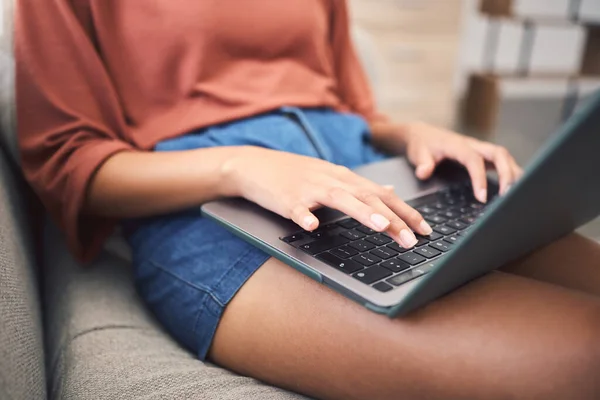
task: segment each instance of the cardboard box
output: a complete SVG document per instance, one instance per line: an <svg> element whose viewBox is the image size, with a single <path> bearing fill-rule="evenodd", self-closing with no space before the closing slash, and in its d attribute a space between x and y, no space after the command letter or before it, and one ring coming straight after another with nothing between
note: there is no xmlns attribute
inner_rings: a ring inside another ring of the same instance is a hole
<svg viewBox="0 0 600 400"><path fill-rule="evenodd" d="M600 26L593 27L589 27L585 45L584 53L582 63L581 71L583 75L592 76L600 76Z"/></svg>
<svg viewBox="0 0 600 400"><path fill-rule="evenodd" d="M583 27L578 25L548 26L536 25L533 40L533 44L528 69L530 74L553 74L574 75L580 72L582 58L586 41L586 31ZM591 69L595 64L596 55L590 55Z"/></svg>
<svg viewBox="0 0 600 400"><path fill-rule="evenodd" d="M484 13L494 16L501 17L509 17L527 19L558 20L568 20L571 16L572 11L571 6L571 0L482 0L480 10Z"/></svg>
<svg viewBox="0 0 600 400"><path fill-rule="evenodd" d="M579 74L587 35L586 29L582 26L565 22L548 25L533 23L527 29L524 21L495 17L478 19L477 24L471 23L469 32L478 33L477 39L469 39L469 49L462 49L470 56L466 63L470 70L506 75L523 73L537 75L535 74L570 75ZM588 60L587 64L589 70L596 69L597 59L600 54L596 41L592 39L589 43ZM528 50L523 55L523 46L527 46Z"/></svg>
<svg viewBox="0 0 600 400"><path fill-rule="evenodd" d="M600 24L600 0L581 0L580 7L578 13L578 19L587 24Z"/></svg>
<svg viewBox="0 0 600 400"><path fill-rule="evenodd" d="M465 128L480 137L489 137L496 129L502 101L507 98L520 99L565 99L569 92L570 78L564 77L528 77L502 76L490 74L473 74L470 79L461 114L461 119Z"/></svg>
<svg viewBox="0 0 600 400"><path fill-rule="evenodd" d="M494 58L493 59L493 68L491 72L499 74L514 74L519 71L520 65L521 46L524 38L524 27L522 22L511 20L498 20L498 40Z"/></svg>

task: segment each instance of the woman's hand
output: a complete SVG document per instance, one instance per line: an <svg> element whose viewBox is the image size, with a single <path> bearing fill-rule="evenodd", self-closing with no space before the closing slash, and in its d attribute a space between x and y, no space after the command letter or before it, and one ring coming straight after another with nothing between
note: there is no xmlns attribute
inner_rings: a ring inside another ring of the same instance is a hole
<svg viewBox="0 0 600 400"><path fill-rule="evenodd" d="M416 244L417 240L411 229L426 236L432 232L431 228L419 213L396 196L392 190L374 183L356 174L347 168L314 158L255 147L247 147L243 153L227 162L223 167L230 195L243 197L286 218L291 219L304 229L310 231L315 230L320 223L311 211L323 206L339 210L379 233L385 231L405 248L411 248Z"/></svg>
<svg viewBox="0 0 600 400"><path fill-rule="evenodd" d="M430 178L437 164L446 159L454 160L466 167L471 178L475 197L482 202L486 202L487 196L486 162L493 164L498 173L500 188L500 194L504 194L510 187L522 174L522 170L507 150L503 147L422 123L416 123L399 126L385 123L372 126L375 141L383 144L386 149L395 152L404 149L410 162L416 167L416 174L419 179L426 179Z"/></svg>

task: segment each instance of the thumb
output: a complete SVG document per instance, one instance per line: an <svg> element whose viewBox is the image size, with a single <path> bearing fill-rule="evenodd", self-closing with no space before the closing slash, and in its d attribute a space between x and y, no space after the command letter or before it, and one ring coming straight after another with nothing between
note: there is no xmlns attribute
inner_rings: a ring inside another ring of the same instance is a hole
<svg viewBox="0 0 600 400"><path fill-rule="evenodd" d="M416 167L416 175L419 179L424 180L430 178L433 173L436 164L432 154L427 148L428 147L423 146L416 151L414 157L412 157L411 161Z"/></svg>

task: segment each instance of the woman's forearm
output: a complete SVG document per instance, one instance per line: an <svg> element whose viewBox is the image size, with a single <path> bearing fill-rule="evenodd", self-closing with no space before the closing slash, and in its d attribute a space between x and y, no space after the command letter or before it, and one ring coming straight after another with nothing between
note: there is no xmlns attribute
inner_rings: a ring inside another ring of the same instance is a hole
<svg viewBox="0 0 600 400"><path fill-rule="evenodd" d="M369 127L371 132L373 145L379 149L387 153L396 155L404 152L406 140L405 139L406 133L410 126L409 124L400 124L394 123L387 119L382 118L369 123Z"/></svg>
<svg viewBox="0 0 600 400"><path fill-rule="evenodd" d="M245 152L246 147L216 147L214 148L172 152L120 152L111 157L99 168L90 185L84 207L86 212L93 214L119 218L141 217L176 211L195 206L220 197L238 195L227 178L227 163Z"/></svg>

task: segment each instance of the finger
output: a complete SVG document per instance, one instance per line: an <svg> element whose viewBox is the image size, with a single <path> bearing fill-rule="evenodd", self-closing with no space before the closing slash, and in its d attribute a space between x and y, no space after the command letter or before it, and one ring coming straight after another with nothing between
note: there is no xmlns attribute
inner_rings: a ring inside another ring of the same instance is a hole
<svg viewBox="0 0 600 400"><path fill-rule="evenodd" d="M358 199L371 206L375 210L383 215L391 221L390 225L387 230L391 237L405 248L412 248L418 241L414 234L405 221L404 221L382 201L380 197L373 193L369 192L358 197Z"/></svg>
<svg viewBox="0 0 600 400"><path fill-rule="evenodd" d="M307 231L312 231L316 229L319 225L319 221L313 213L309 209L309 208L303 205L298 205L291 210L290 216L292 220L302 228Z"/></svg>
<svg viewBox="0 0 600 400"><path fill-rule="evenodd" d="M424 180L430 178L435 168L436 163L434 158L427 146L419 146L409 154L409 161L416 167L415 174L419 179Z"/></svg>
<svg viewBox="0 0 600 400"><path fill-rule="evenodd" d="M523 175L523 170L518 164L514 158L512 158L511 166L512 166L514 177L515 175L515 181L519 180Z"/></svg>
<svg viewBox="0 0 600 400"><path fill-rule="evenodd" d="M473 148L477 151L487 160L493 163L498 173L500 184L500 195L505 194L520 175L520 168L510 153L503 147L489 143L476 140L472 140L470 143Z"/></svg>
<svg viewBox="0 0 600 400"><path fill-rule="evenodd" d="M500 195L505 194L508 189L515 181L515 177L513 173L513 169L510 162L508 152L502 150L502 148L498 148L494 154L494 157L492 161L497 171L500 185Z"/></svg>
<svg viewBox="0 0 600 400"><path fill-rule="evenodd" d="M393 190L380 186L373 182L363 177L356 175L348 186L347 190L352 193L361 200L369 203L366 198L372 193L377 195L377 199L388 210L390 210L392 217L385 214L392 221L396 218L400 219L416 232L424 235L428 235L432 233L432 229L417 210L411 207L399 198ZM401 231L392 231L392 233L398 233Z"/></svg>
<svg viewBox="0 0 600 400"><path fill-rule="evenodd" d="M321 195L317 196L316 200L324 206L336 209L355 219L364 225L376 231L381 232L385 231L389 228L391 221L379 212L369 205L359 200L348 191L341 187L333 187L328 189Z"/></svg>
<svg viewBox="0 0 600 400"><path fill-rule="evenodd" d="M483 157L474 150L465 146L463 150L461 150L457 156L449 156L454 159L466 167L471 179L475 198L483 203L487 202L487 177L485 167L485 163Z"/></svg>
<svg viewBox="0 0 600 400"><path fill-rule="evenodd" d="M430 235L433 231L431 227L419 212L394 195L382 195L382 200L389 208L412 228L416 232L422 235L426 236Z"/></svg>

